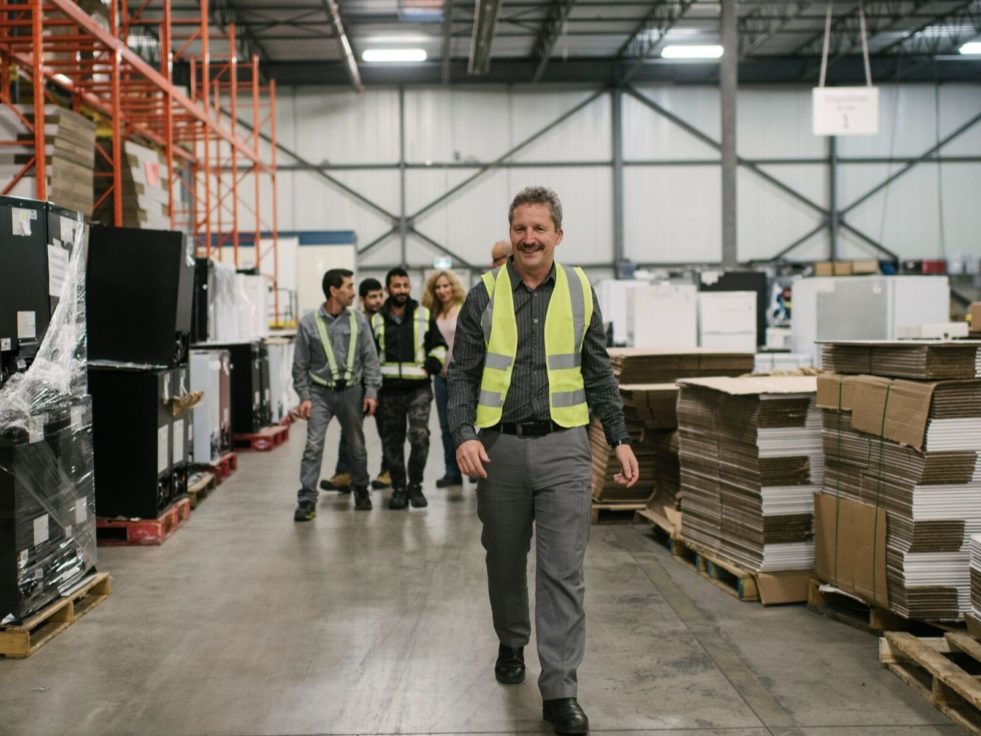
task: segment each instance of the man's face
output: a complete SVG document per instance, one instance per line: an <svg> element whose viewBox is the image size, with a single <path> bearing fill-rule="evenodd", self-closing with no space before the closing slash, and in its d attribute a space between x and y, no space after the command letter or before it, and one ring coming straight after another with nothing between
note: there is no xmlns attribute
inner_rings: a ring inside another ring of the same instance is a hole
<svg viewBox="0 0 981 736"><path fill-rule="evenodd" d="M410 282L408 277L404 276L393 276L386 287L390 298L395 306L402 307L406 305L409 299L410 293Z"/></svg>
<svg viewBox="0 0 981 736"><path fill-rule="evenodd" d="M355 292L352 277L344 277L340 287L332 287L333 298L344 307L350 307L353 303Z"/></svg>
<svg viewBox="0 0 981 736"><path fill-rule="evenodd" d="M385 298L385 293L383 289L376 289L369 292L361 299L362 307L367 314L372 315L380 310Z"/></svg>
<svg viewBox="0 0 981 736"><path fill-rule="evenodd" d="M513 213L510 228L510 238L516 266L525 269L532 270L551 264L555 247L562 241L563 231L555 229L551 214L551 208L546 204L526 204L517 206Z"/></svg>

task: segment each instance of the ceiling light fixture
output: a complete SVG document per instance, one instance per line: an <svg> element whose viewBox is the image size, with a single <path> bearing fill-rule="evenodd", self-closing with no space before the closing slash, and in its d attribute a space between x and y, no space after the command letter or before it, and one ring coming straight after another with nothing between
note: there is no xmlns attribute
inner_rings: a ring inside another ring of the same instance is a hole
<svg viewBox="0 0 981 736"><path fill-rule="evenodd" d="M472 75L479 75L486 74L489 70L491 62L491 52L496 28L502 5L504 0L477 0L474 12L475 16L468 65L468 73Z"/></svg>
<svg viewBox="0 0 981 736"><path fill-rule="evenodd" d="M971 41L963 44L959 49L959 53L963 55L981 55L981 41Z"/></svg>
<svg viewBox="0 0 981 736"><path fill-rule="evenodd" d="M406 63L421 62L427 60L427 53L424 49L418 48L386 48L384 49L367 49L362 54L362 61L369 63Z"/></svg>
<svg viewBox="0 0 981 736"><path fill-rule="evenodd" d="M662 58L671 59L719 59L723 54L723 47L720 45L668 45L663 49L661 54Z"/></svg>

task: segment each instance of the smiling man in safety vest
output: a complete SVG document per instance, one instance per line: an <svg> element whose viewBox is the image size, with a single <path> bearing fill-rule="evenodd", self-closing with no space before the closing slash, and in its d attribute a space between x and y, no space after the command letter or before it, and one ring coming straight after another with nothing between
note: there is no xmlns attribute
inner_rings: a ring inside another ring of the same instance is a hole
<svg viewBox="0 0 981 736"><path fill-rule="evenodd" d="M447 345L430 310L409 297L411 289L408 273L401 266L390 270L386 276L387 300L372 318L371 323L381 362L382 388L379 397L379 419L385 464L389 472L393 491L387 508L396 510L425 507L429 504L422 490L423 477L429 449L429 421L433 396L431 376L439 374L447 358ZM404 450L407 428L411 452L406 470Z"/></svg>
<svg viewBox="0 0 981 736"><path fill-rule="evenodd" d="M536 626L541 675L538 682L543 701L543 716L559 734L587 734L590 722L577 701L577 670L585 652L585 630L583 561L591 523L591 455L586 429L591 410L602 422L608 443L614 447L621 469L616 482L629 486L637 482L638 467L624 422L622 403L605 348L605 334L595 295L583 271L554 261L554 251L563 238L561 204L555 192L543 187L528 187L517 194L508 210L513 258L484 276L469 294L459 316L449 377L449 421L456 441L458 465L465 474L478 477L478 513L482 522L493 622L500 644L495 665L495 678L503 684L521 684L525 676L523 651L531 632L526 567L533 527L537 543Z"/></svg>
<svg viewBox="0 0 981 736"><path fill-rule="evenodd" d="M378 356L367 319L359 310L350 309L355 295L351 270L331 268L323 276L322 285L326 300L318 309L303 316L298 327L292 372L295 389L302 401L297 412L308 421L306 443L301 464L301 485L294 521L309 521L316 517L317 486L320 475L326 429L332 417L337 417L348 440L356 510L370 510L372 505L368 489L367 459L363 431L363 415L374 413L381 380Z"/></svg>

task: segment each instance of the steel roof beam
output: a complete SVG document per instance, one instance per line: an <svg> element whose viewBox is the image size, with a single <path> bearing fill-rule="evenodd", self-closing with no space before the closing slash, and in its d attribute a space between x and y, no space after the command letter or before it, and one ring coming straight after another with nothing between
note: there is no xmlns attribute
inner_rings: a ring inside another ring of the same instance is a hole
<svg viewBox="0 0 981 736"><path fill-rule="evenodd" d="M451 77L452 37L453 11L453 4L452 0L445 0L443 7L442 42L441 52L442 82L445 86L450 83Z"/></svg>
<svg viewBox="0 0 981 736"><path fill-rule="evenodd" d="M340 10L336 0L322 0L323 7L333 27L345 69L351 84L355 91L362 92L364 88L355 56L340 16Z"/></svg>
<svg viewBox="0 0 981 736"><path fill-rule="evenodd" d="M641 65L654 51L670 30L685 14L694 3L694 0L657 0L651 10L643 20L632 32L616 54L616 59L629 59L630 63L621 76L620 82L627 82L634 76Z"/></svg>
<svg viewBox="0 0 981 736"><path fill-rule="evenodd" d="M738 22L739 34L740 56L742 58L751 54L785 28L787 24L799 17L813 2L809 0L800 2L776 2L762 3L750 12L740 18Z"/></svg>
<svg viewBox="0 0 981 736"><path fill-rule="evenodd" d="M553 50L559 38L565 33L569 15L576 0L555 0L551 5L547 16L536 40L533 56L538 60L535 72L532 78L532 82L539 82L549 62Z"/></svg>
<svg viewBox="0 0 981 736"><path fill-rule="evenodd" d="M240 13L231 0L209 0L208 9L211 22L219 26L224 30L233 24L237 27L236 40L237 50L243 60L251 60L253 55L257 56L262 64L271 60L267 51L259 40L247 25L243 25Z"/></svg>
<svg viewBox="0 0 981 736"><path fill-rule="evenodd" d="M486 74L490 68L493 41L503 0L476 0L474 15L473 32L468 67L468 73L472 75L479 75Z"/></svg>
<svg viewBox="0 0 981 736"><path fill-rule="evenodd" d="M981 3L977 0L962 3L954 9L946 13L934 16L922 23L904 37L876 50L877 54L892 52L898 53L931 54L944 53L945 49L940 45L946 42L949 50L956 52L960 45L981 33ZM947 33L943 36L928 32L929 27L941 24L947 25Z"/></svg>

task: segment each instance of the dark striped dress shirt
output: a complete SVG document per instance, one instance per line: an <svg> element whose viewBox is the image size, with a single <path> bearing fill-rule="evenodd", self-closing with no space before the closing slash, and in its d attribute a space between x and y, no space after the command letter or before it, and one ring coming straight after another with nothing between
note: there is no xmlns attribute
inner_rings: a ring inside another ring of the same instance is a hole
<svg viewBox="0 0 981 736"><path fill-rule="evenodd" d="M512 262L508 261L518 332L518 345L511 379L502 412L502 423L550 420L544 329L546 312L555 284L555 265L545 281L533 290L527 289ZM481 316L489 301L487 290L481 280L471 290L459 314L449 377L448 421L456 445L476 437L474 423L486 349L481 324ZM623 405L608 357L601 313L594 292L592 317L583 342L581 369L589 408L602 422L608 443L629 439L623 416Z"/></svg>

